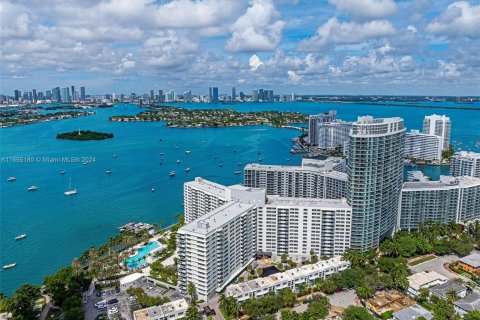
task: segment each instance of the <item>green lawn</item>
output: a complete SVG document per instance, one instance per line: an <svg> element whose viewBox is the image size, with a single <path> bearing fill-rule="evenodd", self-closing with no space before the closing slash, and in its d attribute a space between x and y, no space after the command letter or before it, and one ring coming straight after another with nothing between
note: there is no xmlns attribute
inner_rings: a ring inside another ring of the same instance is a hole
<svg viewBox="0 0 480 320"><path fill-rule="evenodd" d="M414 266L428 261L436 259L438 257L431 255L433 256L428 256L414 261L414 262L409 263L410 266Z"/></svg>

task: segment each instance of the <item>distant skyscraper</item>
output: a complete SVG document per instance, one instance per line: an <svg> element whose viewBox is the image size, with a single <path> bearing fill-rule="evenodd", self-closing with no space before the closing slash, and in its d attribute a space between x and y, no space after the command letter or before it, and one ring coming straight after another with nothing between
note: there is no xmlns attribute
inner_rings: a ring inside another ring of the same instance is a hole
<svg viewBox="0 0 480 320"><path fill-rule="evenodd" d="M21 91L19 90L15 90L14 92L15 100L18 101L20 100L21 96Z"/></svg>
<svg viewBox="0 0 480 320"><path fill-rule="evenodd" d="M252 95L252 101L254 102L258 102L259 100L259 91L257 90L253 90Z"/></svg>
<svg viewBox="0 0 480 320"><path fill-rule="evenodd" d="M164 102L164 97L163 90L160 90L158 91L159 93L158 101L160 102Z"/></svg>
<svg viewBox="0 0 480 320"><path fill-rule="evenodd" d="M352 126L348 146L347 170L348 174L348 186L347 199L352 209L352 233L351 244L352 248L363 251L378 247L380 242L384 237L392 234L397 221L400 195L403 181L403 171L405 132L404 121L400 118L391 118L375 119L369 116L360 117Z"/></svg>
<svg viewBox="0 0 480 320"><path fill-rule="evenodd" d="M62 87L61 96L61 100L63 103L67 103L71 102L69 90L69 88L67 87L63 88Z"/></svg>
<svg viewBox="0 0 480 320"><path fill-rule="evenodd" d="M151 90L150 93L150 99L153 101L155 99L154 90Z"/></svg>
<svg viewBox="0 0 480 320"><path fill-rule="evenodd" d="M264 91L263 89L259 89L258 92L258 97L259 101L264 101Z"/></svg>
<svg viewBox="0 0 480 320"><path fill-rule="evenodd" d="M169 92L167 92L166 97L166 102L174 102L175 100L175 94L173 90L169 90Z"/></svg>
<svg viewBox="0 0 480 320"><path fill-rule="evenodd" d="M190 89L188 92L187 90L184 94L184 101L187 102L192 102L192 94Z"/></svg>
<svg viewBox="0 0 480 320"><path fill-rule="evenodd" d="M215 103L219 102L219 98L218 87L212 87L212 101L210 101Z"/></svg>
<svg viewBox="0 0 480 320"><path fill-rule="evenodd" d="M270 102L274 102L274 97L273 90L268 90L268 101Z"/></svg>
<svg viewBox="0 0 480 320"><path fill-rule="evenodd" d="M135 93L131 93L130 97L130 101L132 102L136 100L136 94Z"/></svg>
<svg viewBox="0 0 480 320"><path fill-rule="evenodd" d="M430 116L425 116L423 123L423 133L426 134L441 136L442 140L442 150L448 149L450 145L450 141L451 123L450 118L444 115L440 116L435 114Z"/></svg>
<svg viewBox="0 0 480 320"><path fill-rule="evenodd" d="M70 90L71 96L71 101L76 101L75 92L75 86L72 85L71 88L71 92Z"/></svg>
<svg viewBox="0 0 480 320"><path fill-rule="evenodd" d="M231 99L232 101L236 101L236 88L234 87L232 87L232 94Z"/></svg>
<svg viewBox="0 0 480 320"><path fill-rule="evenodd" d="M52 92L51 90L47 90L45 96L45 98L49 100L52 99Z"/></svg>
<svg viewBox="0 0 480 320"><path fill-rule="evenodd" d="M34 102L37 101L37 93L36 89L33 89L32 92L32 99Z"/></svg>
<svg viewBox="0 0 480 320"><path fill-rule="evenodd" d="M85 87L83 86L81 87L80 88L80 99L81 101L85 101L86 96L85 95Z"/></svg>
<svg viewBox="0 0 480 320"><path fill-rule="evenodd" d="M209 87L208 100L210 102L212 102L213 101L212 88L213 87Z"/></svg>
<svg viewBox="0 0 480 320"><path fill-rule="evenodd" d="M58 87L56 87L52 89L52 100L58 102L62 101L61 100L60 88Z"/></svg>
<svg viewBox="0 0 480 320"><path fill-rule="evenodd" d="M243 101L245 100L245 96L244 92L240 92L239 95L240 100Z"/></svg>

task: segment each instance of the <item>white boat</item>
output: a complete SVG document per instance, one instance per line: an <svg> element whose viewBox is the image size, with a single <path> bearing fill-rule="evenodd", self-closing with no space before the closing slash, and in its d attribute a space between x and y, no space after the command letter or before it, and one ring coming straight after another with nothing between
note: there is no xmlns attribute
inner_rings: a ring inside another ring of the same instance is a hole
<svg viewBox="0 0 480 320"><path fill-rule="evenodd" d="M176 172L175 171L171 171L169 174L170 177L172 177L176 175Z"/></svg>
<svg viewBox="0 0 480 320"><path fill-rule="evenodd" d="M112 156L113 158L117 157L116 154L113 154Z"/></svg>
<svg viewBox="0 0 480 320"><path fill-rule="evenodd" d="M191 153L191 151L190 150L186 150L185 153L186 155L187 153L187 155Z"/></svg>
<svg viewBox="0 0 480 320"><path fill-rule="evenodd" d="M16 237L15 236L15 240L21 240L27 237L27 235L26 234L22 234L20 235Z"/></svg>
<svg viewBox="0 0 480 320"><path fill-rule="evenodd" d="M26 190L31 191L35 191L39 188L37 186L33 185L31 186Z"/></svg>
<svg viewBox="0 0 480 320"><path fill-rule="evenodd" d="M225 164L221 163L220 162L219 167L223 167L223 165Z"/></svg>
<svg viewBox="0 0 480 320"><path fill-rule="evenodd" d="M61 176L62 175L66 173L66 172L67 171L63 170L61 171L60 172Z"/></svg>
<svg viewBox="0 0 480 320"><path fill-rule="evenodd" d="M112 170L106 170L105 173L107 174L111 174L112 172Z"/></svg>
<svg viewBox="0 0 480 320"><path fill-rule="evenodd" d="M179 149L179 147L177 146L175 146L175 149Z"/></svg>
<svg viewBox="0 0 480 320"><path fill-rule="evenodd" d="M10 264L3 266L3 269L8 269L12 268L16 266L16 263L11 263L13 264Z"/></svg>
<svg viewBox="0 0 480 320"><path fill-rule="evenodd" d="M191 171L189 170L191 169L187 167L185 170L187 172Z"/></svg>
<svg viewBox="0 0 480 320"><path fill-rule="evenodd" d="M76 189L72 189L71 184L71 180L70 178L69 190L65 192L64 191L64 195L68 196L77 194L77 190Z"/></svg>
<svg viewBox="0 0 480 320"><path fill-rule="evenodd" d="M234 170L234 174L239 175L237 174L241 174L241 171L240 170L236 170L235 172Z"/></svg>
<svg viewBox="0 0 480 320"><path fill-rule="evenodd" d="M8 181L12 182L16 180L16 178L14 177L8 177L7 180Z"/></svg>
<svg viewBox="0 0 480 320"><path fill-rule="evenodd" d="M152 187L151 192L155 192L155 188L153 188Z"/></svg>
<svg viewBox="0 0 480 320"><path fill-rule="evenodd" d="M261 162L264 160L261 158L259 158L258 161Z"/></svg>
<svg viewBox="0 0 480 320"><path fill-rule="evenodd" d="M176 163L179 164L180 162L180 160L177 160Z"/></svg>
<svg viewBox="0 0 480 320"><path fill-rule="evenodd" d="M165 154L163 152L159 154L162 156Z"/></svg>

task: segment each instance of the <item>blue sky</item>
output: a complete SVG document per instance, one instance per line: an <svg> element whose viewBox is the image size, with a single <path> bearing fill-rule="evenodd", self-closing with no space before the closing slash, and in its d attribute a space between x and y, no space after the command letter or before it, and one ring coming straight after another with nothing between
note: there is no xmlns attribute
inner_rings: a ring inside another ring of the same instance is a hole
<svg viewBox="0 0 480 320"><path fill-rule="evenodd" d="M206 94L209 86L219 86L222 93L228 93L232 86L249 93L256 87L274 89L277 93L320 94L402 94L425 95L480 95L480 1L422 0L252 0L165 0L161 1L143 0L52 0L46 5L44 0L5 0L0 3L1 26L0 92L12 95L14 89L25 91L35 88L44 91L55 86L87 86L87 94L147 92L151 89L175 90L180 93L190 89L195 94Z"/></svg>

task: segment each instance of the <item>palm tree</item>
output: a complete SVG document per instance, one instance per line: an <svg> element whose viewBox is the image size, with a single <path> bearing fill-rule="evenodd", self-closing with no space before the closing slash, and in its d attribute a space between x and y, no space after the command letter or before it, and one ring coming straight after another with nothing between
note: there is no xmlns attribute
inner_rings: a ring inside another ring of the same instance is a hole
<svg viewBox="0 0 480 320"><path fill-rule="evenodd" d="M81 265L78 259L76 258L72 261L71 266L71 267L73 271L74 275L78 277L82 271Z"/></svg>
<svg viewBox="0 0 480 320"><path fill-rule="evenodd" d="M357 294L361 299L366 300L372 297L375 291L368 285L363 285L365 286L361 286L356 289Z"/></svg>
<svg viewBox="0 0 480 320"><path fill-rule="evenodd" d="M187 292L190 297L193 306L194 305L197 303L195 301L196 289L195 285L191 282L189 282L187 286Z"/></svg>
<svg viewBox="0 0 480 320"><path fill-rule="evenodd" d="M459 296L458 298L457 292L453 289L449 290L446 294L447 298L449 302L453 302L457 300L458 300Z"/></svg>

